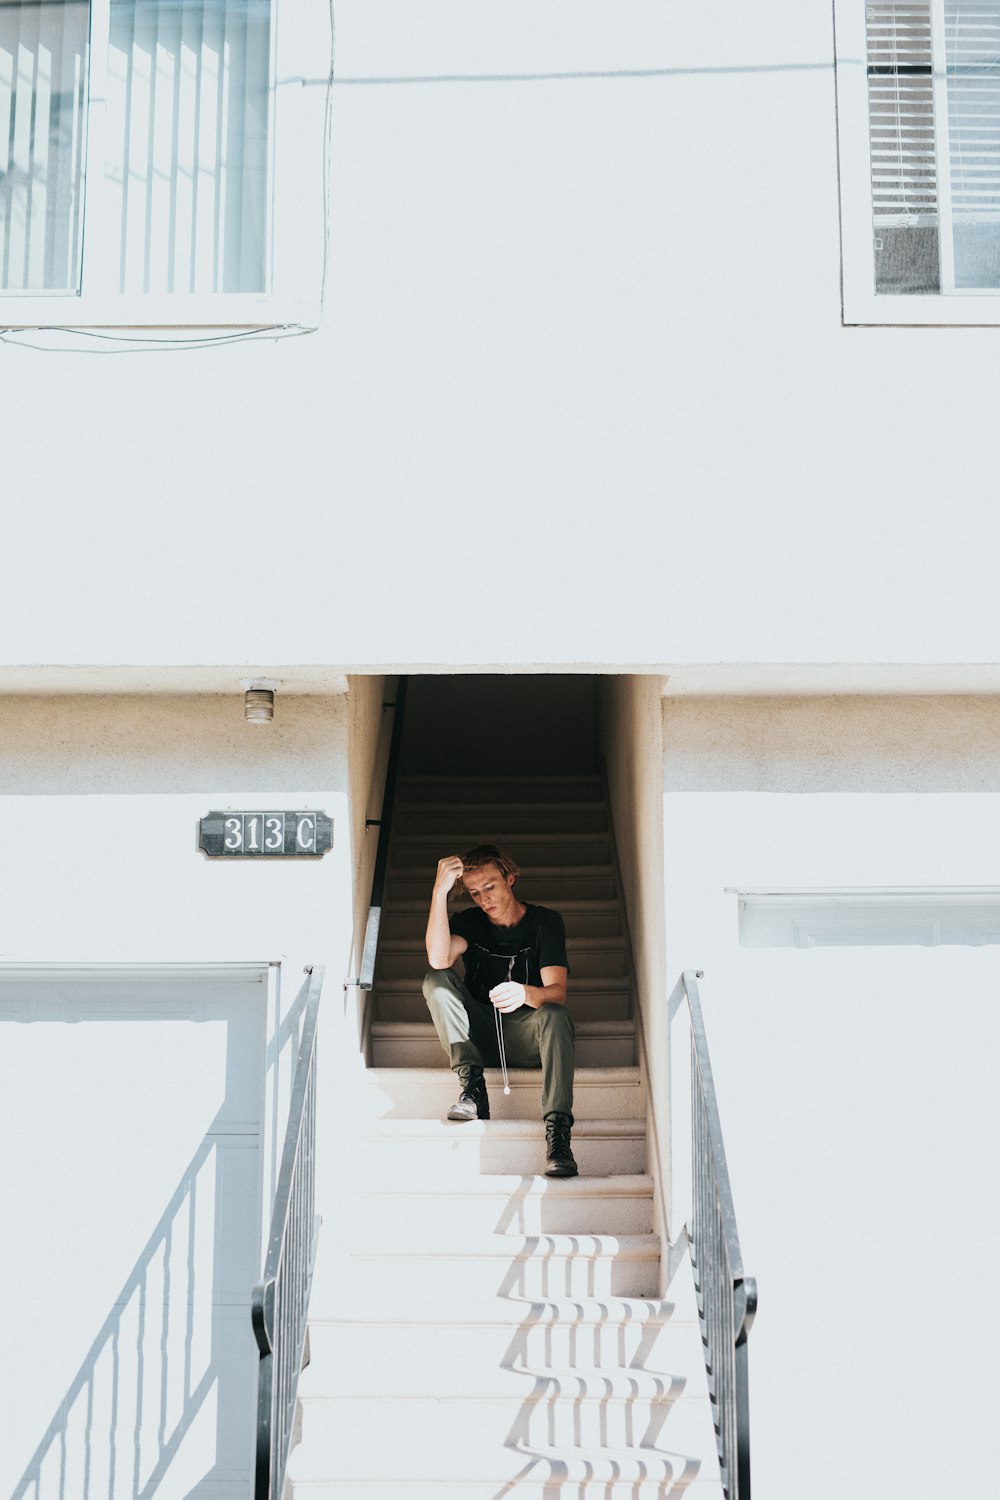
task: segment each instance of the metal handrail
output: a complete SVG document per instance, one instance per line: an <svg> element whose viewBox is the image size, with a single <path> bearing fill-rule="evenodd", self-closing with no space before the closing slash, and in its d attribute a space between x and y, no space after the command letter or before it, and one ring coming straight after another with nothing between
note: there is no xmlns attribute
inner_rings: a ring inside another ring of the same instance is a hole
<svg viewBox="0 0 1000 1500"><path fill-rule="evenodd" d="M315 1214L316 1074L316 1033L324 970L320 966L309 970L300 994L305 997L299 1050L293 1077L289 1113L262 1279L253 1290L252 1321L259 1352L256 1452L254 1500L281 1500L293 1424L299 1373L302 1367L308 1308L319 1223Z"/></svg>
<svg viewBox="0 0 1000 1500"><path fill-rule="evenodd" d="M397 787L404 715L408 681L408 676L400 676L397 683L394 704L394 718L389 750L380 818L366 820L366 826L379 826L379 836L372 881L372 888L359 979L355 982L362 991L373 989L375 966L392 829L392 821Z"/></svg>
<svg viewBox="0 0 1000 1500"><path fill-rule="evenodd" d="M713 1403L723 1486L727 1500L751 1500L748 1379L748 1337L757 1308L757 1281L745 1275L698 985L701 971L684 971L682 981L691 1019L692 1211L688 1229L711 1398Z"/></svg>

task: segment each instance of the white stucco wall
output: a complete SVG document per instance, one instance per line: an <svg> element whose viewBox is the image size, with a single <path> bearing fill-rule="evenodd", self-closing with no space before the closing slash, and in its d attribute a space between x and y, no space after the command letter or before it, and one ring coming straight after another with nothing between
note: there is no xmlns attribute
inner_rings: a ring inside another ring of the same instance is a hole
<svg viewBox="0 0 1000 1500"><path fill-rule="evenodd" d="M601 734L619 870L632 949L638 1040L647 1089L647 1165L661 1190L656 1193L657 1228L665 1245L678 1231L670 1222L670 1191L671 1059L667 1004L670 983L665 952L663 838L663 759L661 679L654 677L613 677L602 680L600 695ZM669 1273L666 1257L661 1268L665 1284Z"/></svg>
<svg viewBox="0 0 1000 1500"><path fill-rule="evenodd" d="M996 947L748 949L738 945L736 899L725 887L995 885L1000 809L993 749L999 703L976 700L698 700L664 704L667 969L704 968L701 987L747 1270L759 1279L760 1308L750 1347L754 1488L770 1500L885 1495L985 1494L989 1487L980 1441L1000 1392L991 1351L998 1331L991 1253L999 1221L995 1187L1000 1150L993 1072L1000 1027L997 1011L1000 959Z"/></svg>
<svg viewBox="0 0 1000 1500"><path fill-rule="evenodd" d="M265 1202L274 1177L297 1034L281 1026L302 985L304 964L325 965L327 973L319 1037L323 1077L341 1076L357 1065L356 996L343 992L352 956L354 891L370 853L363 829L381 696L379 684L355 684L354 697L282 697L271 726L246 726L240 696L5 698L0 730L0 805L5 833L0 872L0 962L43 964L213 964L263 961L279 965L280 984L268 1023L268 1081ZM198 818L217 807L324 809L334 820L334 849L320 860L232 861L208 860L197 848ZM326 1140L336 1141L337 1086L319 1092ZM321 1213L327 1193L335 1201L335 1156L318 1184ZM348 779L349 724L356 756L354 787Z"/></svg>
<svg viewBox="0 0 1000 1500"><path fill-rule="evenodd" d="M4 663L489 664L768 662L976 662L995 656L992 531L994 330L842 329L830 0L777 0L763 17L741 0L711 6L520 0L501 9L471 0L339 0L332 127L329 292L321 332L308 338L195 352L98 356L0 347L5 444L0 651ZM505 606L486 640L472 632L470 608L486 597ZM309 183L278 184L278 214L293 214Z"/></svg>
<svg viewBox="0 0 1000 1500"><path fill-rule="evenodd" d="M17 960L146 962L289 958L342 964L350 945L351 843L347 813L346 706L344 699L284 698L270 727L245 725L241 695L226 697L5 698L0 740L0 783L7 834L0 872L4 957ZM209 861L197 848L197 820L215 806L266 806L273 800L277 806L320 806L335 819L335 848L320 861Z"/></svg>

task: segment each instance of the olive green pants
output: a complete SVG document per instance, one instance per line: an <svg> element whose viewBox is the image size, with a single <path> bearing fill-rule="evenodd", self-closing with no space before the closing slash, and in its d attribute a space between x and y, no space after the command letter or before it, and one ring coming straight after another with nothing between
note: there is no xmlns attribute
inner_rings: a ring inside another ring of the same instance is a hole
<svg viewBox="0 0 1000 1500"><path fill-rule="evenodd" d="M563 1113L572 1119L573 1079L575 1058L574 1023L565 1005L547 1003L536 1009L526 1006L500 1016L508 1068L542 1068L542 1116ZM494 1006L475 1000L454 971L430 969L423 982L423 993L439 1038L455 1071L465 1066L500 1067Z"/></svg>

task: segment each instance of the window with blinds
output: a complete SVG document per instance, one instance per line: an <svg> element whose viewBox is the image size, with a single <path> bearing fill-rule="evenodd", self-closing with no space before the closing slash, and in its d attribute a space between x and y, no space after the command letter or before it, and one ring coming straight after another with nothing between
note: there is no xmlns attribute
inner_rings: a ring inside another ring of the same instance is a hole
<svg viewBox="0 0 1000 1500"><path fill-rule="evenodd" d="M264 290L266 263L269 80L270 76L269 0L111 0L108 77L108 210L115 235L118 284L121 291L255 292Z"/></svg>
<svg viewBox="0 0 1000 1500"><path fill-rule="evenodd" d="M82 245L85 118L90 7L86 0L42 4L35 0L0 0L0 287L8 289L73 291L79 287Z"/></svg>
<svg viewBox="0 0 1000 1500"><path fill-rule="evenodd" d="M269 280L272 42L271 0L0 0L0 291L10 294L139 295L165 298L264 293Z"/></svg>
<svg viewBox="0 0 1000 1500"><path fill-rule="evenodd" d="M864 9L875 287L877 294L942 294L1000 289L1000 0L871 0Z"/></svg>

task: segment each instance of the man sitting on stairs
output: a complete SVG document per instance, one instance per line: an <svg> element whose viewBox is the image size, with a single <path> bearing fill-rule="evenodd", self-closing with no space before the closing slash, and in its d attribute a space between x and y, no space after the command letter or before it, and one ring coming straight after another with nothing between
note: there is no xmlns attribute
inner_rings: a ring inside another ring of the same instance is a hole
<svg viewBox="0 0 1000 1500"><path fill-rule="evenodd" d="M452 1121L490 1118L484 1066L542 1067L542 1112L546 1127L548 1177L574 1177L578 1171L571 1147L575 1028L565 1005L568 971L563 918L552 909L520 902L513 889L520 868L496 845L482 845L463 856L447 856L438 862L426 932L426 952L431 967L422 987L437 1033L462 1086L460 1097L447 1114ZM464 888L475 906L448 915L448 899ZM460 956L464 958L464 983L452 968Z"/></svg>

